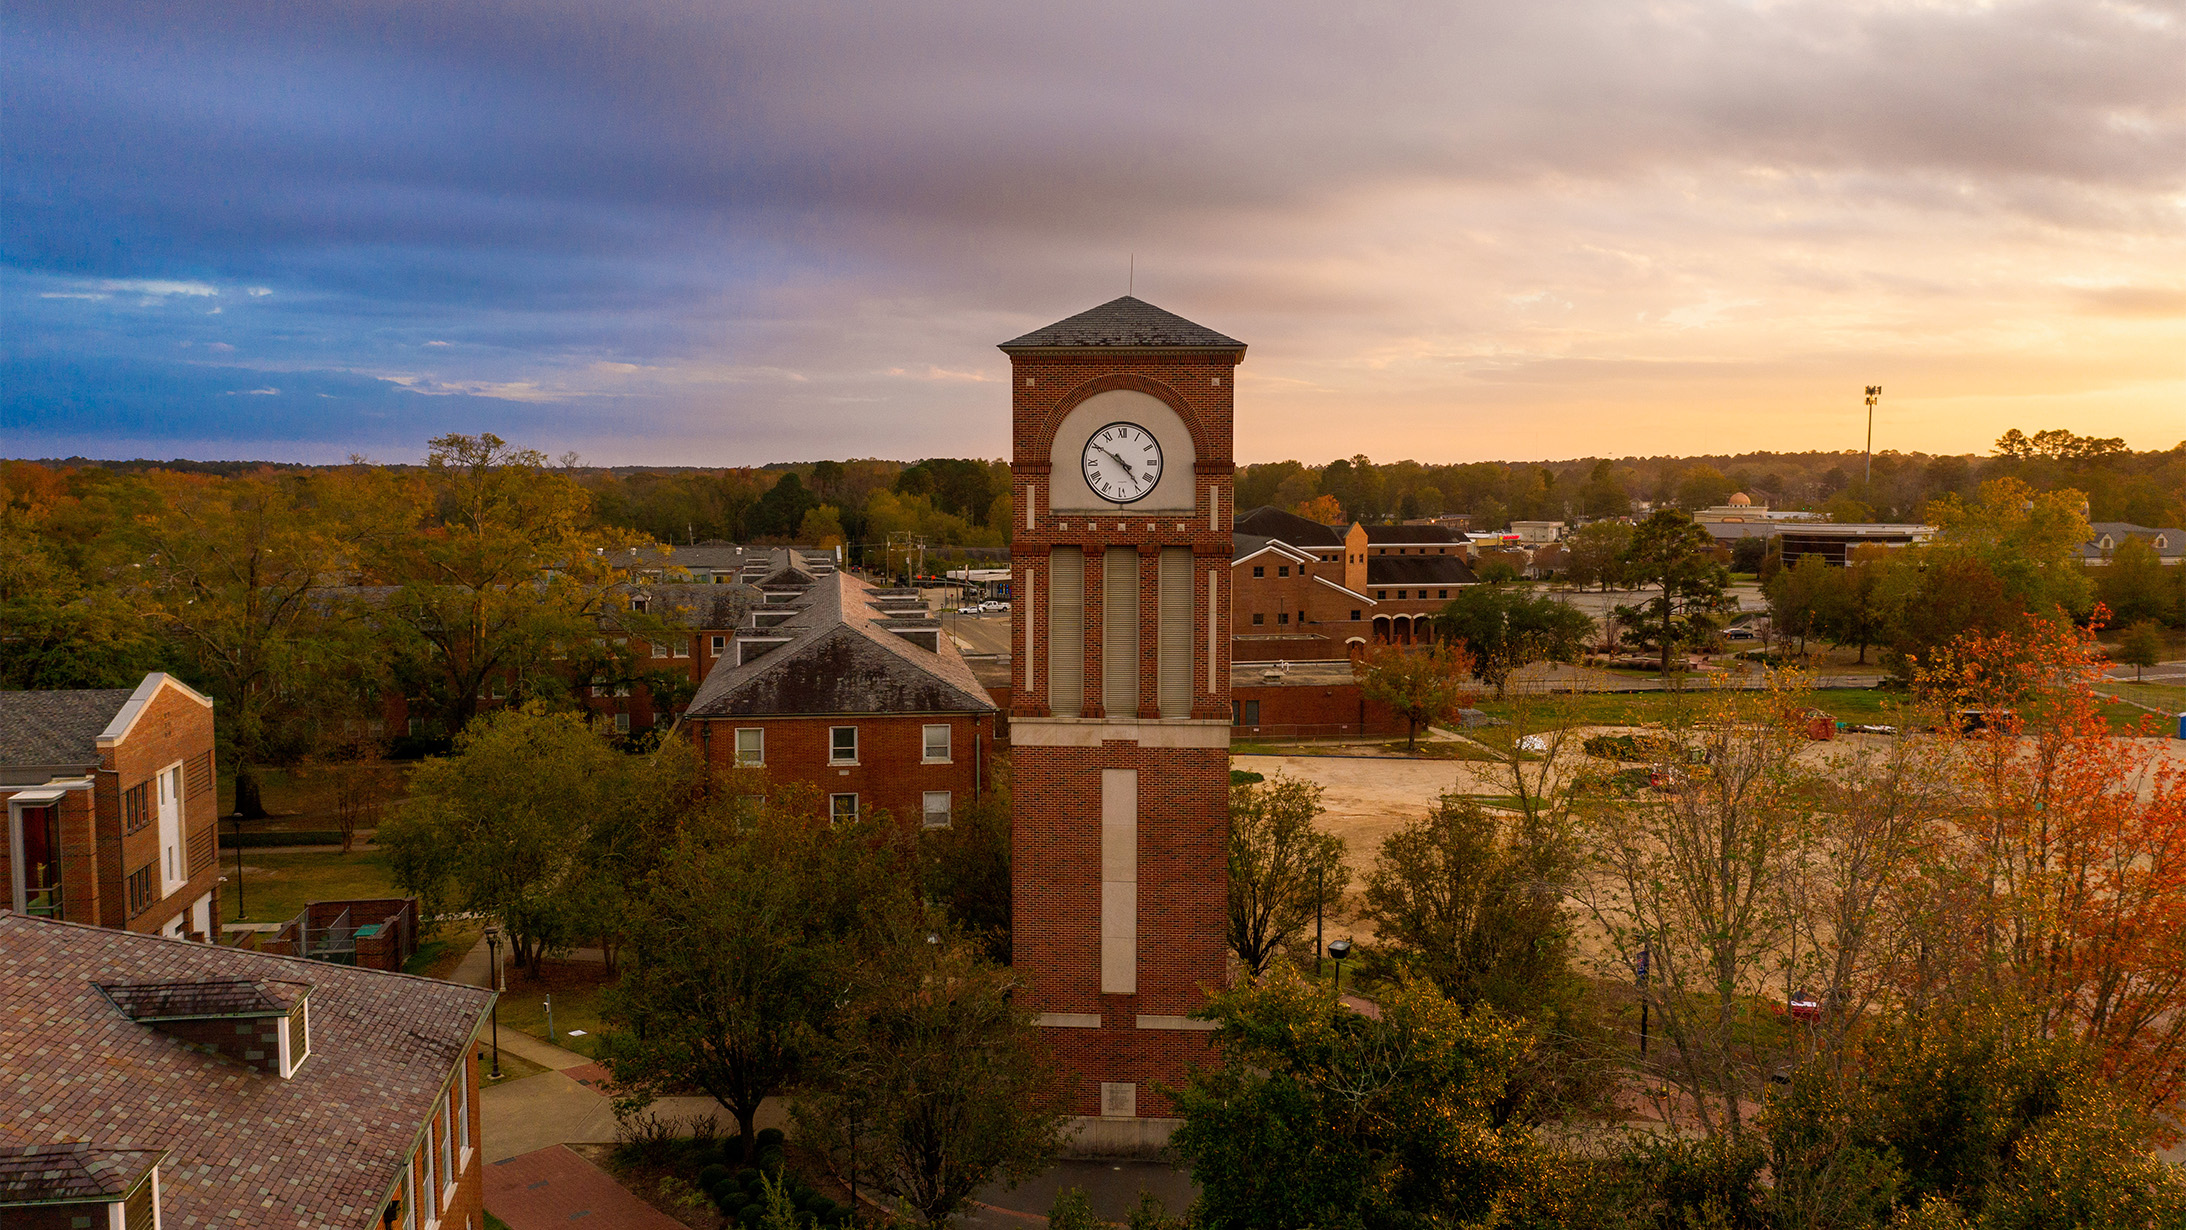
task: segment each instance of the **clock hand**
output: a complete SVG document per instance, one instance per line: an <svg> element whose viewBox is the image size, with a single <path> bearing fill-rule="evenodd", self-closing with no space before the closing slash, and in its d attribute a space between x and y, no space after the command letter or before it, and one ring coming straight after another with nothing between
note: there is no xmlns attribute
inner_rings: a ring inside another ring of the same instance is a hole
<svg viewBox="0 0 2186 1230"><path fill-rule="evenodd" d="M1122 467L1126 475L1134 484L1138 481L1128 461L1113 451L1103 448L1102 450Z"/></svg>

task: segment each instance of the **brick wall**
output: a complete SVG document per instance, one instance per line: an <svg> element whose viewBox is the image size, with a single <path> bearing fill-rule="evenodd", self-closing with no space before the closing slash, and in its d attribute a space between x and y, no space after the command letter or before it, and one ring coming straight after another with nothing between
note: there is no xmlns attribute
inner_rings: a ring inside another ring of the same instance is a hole
<svg viewBox="0 0 2186 1230"><path fill-rule="evenodd" d="M104 753L96 789L100 807L100 922L142 932L158 932L205 894L214 892L218 882L217 798L213 757L213 712L174 686L162 687L138 716L125 739ZM121 794L179 763L185 772L181 803L181 849L186 860L194 839L202 845L208 832L215 857L186 874L185 882L146 910L132 916L125 882L129 873L160 860L156 782L150 792L155 819L134 834L123 832ZM218 894L214 894L212 934L218 936ZM186 932L195 929L185 920Z"/></svg>
<svg viewBox="0 0 2186 1230"><path fill-rule="evenodd" d="M717 773L735 767L736 729L756 727L765 731L765 771L770 783L808 783L824 795L857 793L861 811L887 810L901 822L920 824L926 791L949 791L955 808L966 806L990 782L994 749L992 716L980 714L890 714L823 717L699 718L688 721L698 748ZM830 764L830 729L841 725L858 728L858 762L854 765ZM951 757L947 763L924 763L924 726L942 724L951 727Z"/></svg>
<svg viewBox="0 0 2186 1230"><path fill-rule="evenodd" d="M1384 703L1366 699L1357 682L1325 686L1243 686L1232 689L1238 720L1232 727L1233 736L1315 737L1357 734L1402 736L1406 731L1406 721ZM1250 722L1247 704L1257 704L1257 723Z"/></svg>

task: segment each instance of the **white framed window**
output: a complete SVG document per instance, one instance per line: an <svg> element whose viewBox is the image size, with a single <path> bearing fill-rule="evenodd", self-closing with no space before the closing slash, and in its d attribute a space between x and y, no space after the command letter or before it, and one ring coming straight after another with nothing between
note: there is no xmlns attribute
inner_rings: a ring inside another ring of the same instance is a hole
<svg viewBox="0 0 2186 1230"><path fill-rule="evenodd" d="M616 697L628 697L630 694L630 685L626 682L614 684L612 695Z"/></svg>
<svg viewBox="0 0 2186 1230"><path fill-rule="evenodd" d="M411 736L417 736L421 733L423 724L420 718L412 717L407 719L407 734Z"/></svg>
<svg viewBox="0 0 2186 1230"><path fill-rule="evenodd" d="M618 712L613 717L614 730L621 734L628 734L631 729L630 715L625 712Z"/></svg>
<svg viewBox="0 0 2186 1230"><path fill-rule="evenodd" d="M854 793L839 793L829 795L829 812L831 820L838 822L856 820L858 813L858 795Z"/></svg>
<svg viewBox="0 0 2186 1230"><path fill-rule="evenodd" d="M765 764L765 728L737 728L735 732L735 763L740 766L757 767Z"/></svg>
<svg viewBox="0 0 2186 1230"><path fill-rule="evenodd" d="M829 763L834 764L856 764L858 760L858 729L854 726L838 726L830 728L830 748Z"/></svg>
<svg viewBox="0 0 2186 1230"><path fill-rule="evenodd" d="M946 724L932 724L923 726L923 763L949 763L952 758L952 744L951 727Z"/></svg>
<svg viewBox="0 0 2186 1230"><path fill-rule="evenodd" d="M922 808L923 825L927 828L946 828L950 826L952 817L952 794L947 791L928 791L923 793Z"/></svg>
<svg viewBox="0 0 2186 1230"><path fill-rule="evenodd" d="M490 685L490 696L494 699L504 699L507 695L507 682L503 679L495 678Z"/></svg>
<svg viewBox="0 0 2186 1230"><path fill-rule="evenodd" d="M725 635L713 635L710 639L710 655L718 658L726 651L728 639Z"/></svg>
<svg viewBox="0 0 2186 1230"><path fill-rule="evenodd" d="M182 768L178 762L157 774L157 816L161 866L163 870L162 897L175 891L187 880L187 868L183 860L182 841Z"/></svg>
<svg viewBox="0 0 2186 1230"><path fill-rule="evenodd" d="M460 1159L466 1164L472 1151L468 1093L470 1080L471 1064L459 1068L455 1086L457 1098L456 1118Z"/></svg>
<svg viewBox="0 0 2186 1230"><path fill-rule="evenodd" d="M691 657L691 642L689 638L678 638L673 643L672 650L674 658L685 659Z"/></svg>
<svg viewBox="0 0 2186 1230"><path fill-rule="evenodd" d="M668 644L663 642L656 642L651 645L651 657L658 659L667 659L670 655L670 648Z"/></svg>
<svg viewBox="0 0 2186 1230"><path fill-rule="evenodd" d="M436 1126L440 1147L439 1167L442 1187L439 1201L443 1209L452 1205L457 1181L455 1131L452 1094L443 1094Z"/></svg>

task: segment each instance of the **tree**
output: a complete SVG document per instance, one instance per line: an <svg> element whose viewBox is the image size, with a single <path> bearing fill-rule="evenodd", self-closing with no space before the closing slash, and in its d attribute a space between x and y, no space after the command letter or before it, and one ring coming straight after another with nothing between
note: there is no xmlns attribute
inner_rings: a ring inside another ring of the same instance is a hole
<svg viewBox="0 0 2186 1230"><path fill-rule="evenodd" d="M628 760L580 716L528 706L492 712L457 738L455 756L429 761L411 777L408 805L380 828L378 839L399 886L420 897L428 914L459 911L487 914L509 934L517 961L536 973L543 955L600 934L606 920L584 907L596 903L595 835L602 823L633 800Z"/></svg>
<svg viewBox="0 0 2186 1230"><path fill-rule="evenodd" d="M859 948L855 988L834 1021L813 1081L794 1107L802 1142L827 1154L839 1170L902 1201L928 1226L946 1226L973 1194L998 1178L1014 1183L1046 1169L1062 1146L1059 1079L1039 1057L1032 1013L1012 1000L1022 981L1008 969L982 960L977 943L950 932L945 920L901 901L869 921Z"/></svg>
<svg viewBox="0 0 2186 1230"><path fill-rule="evenodd" d="M1659 651L1661 673L1668 675L1672 653L1680 647L1706 645L1717 632L1716 617L1734 606L1724 593L1728 575L1715 558L1713 540L1706 530L1676 510L1658 510L1638 526L1623 558L1629 580L1641 586L1659 586L1659 595L1639 605L1616 607L1615 617L1633 632L1634 639Z"/></svg>
<svg viewBox="0 0 2186 1230"><path fill-rule="evenodd" d="M990 790L954 810L949 826L920 830L918 843L926 898L945 909L956 926L985 944L991 960L1006 964L1011 954L1012 897L1011 842L1011 799L1006 760L996 760Z"/></svg>
<svg viewBox="0 0 2186 1230"><path fill-rule="evenodd" d="M1200 1221L1211 1230L1354 1226L1362 1230L1469 1223L1485 1216L1520 1171L1525 1140L1522 1129L1494 1126L1491 1110L1526 1046L1520 1028L1489 1010L1468 1014L1425 982L1398 983L1378 995L1379 1019L1356 1013L1284 966L1216 994L1198 1015L1216 1022L1222 1063L1194 1069L1175 1103L1183 1122L1171 1140L1201 1188Z"/></svg>
<svg viewBox="0 0 2186 1230"><path fill-rule="evenodd" d="M1467 654L1444 645L1435 645L1423 651L1392 646L1371 647L1354 665L1365 697L1388 705L1407 720L1407 751L1415 750L1418 729L1449 720L1470 701L1471 661Z"/></svg>
<svg viewBox="0 0 2186 1230"><path fill-rule="evenodd" d="M1853 645L1858 649L1858 662L1865 665L1868 649L1888 636L1892 612L1889 606L1887 581L1890 570L1896 566L1888 548L1870 544L1853 548L1845 567L1833 569L1814 617L1814 629L1838 646Z"/></svg>
<svg viewBox="0 0 2186 1230"><path fill-rule="evenodd" d="M2084 616L2091 606L2091 586L2080 560L2080 550L2093 534L2082 511L2086 497L2072 488L2040 492L2019 479L2007 477L1982 483L1978 500L1969 504L1951 492L1928 504L1925 518L1939 527L1935 540L1921 551L1932 562L1976 561L1996 577L2011 608L2043 618Z"/></svg>
<svg viewBox="0 0 2186 1230"><path fill-rule="evenodd" d="M753 506L746 519L748 531L755 537L788 540L796 535L806 515L819 505L819 500L805 486L795 471L786 471Z"/></svg>
<svg viewBox="0 0 2186 1230"><path fill-rule="evenodd" d="M1537 661L1575 662L1594 627L1593 620L1574 607L1519 584L1484 584L1465 587L1433 618L1437 637L1447 643L1461 644L1472 655L1474 672L1503 696L1512 671Z"/></svg>
<svg viewBox="0 0 2186 1230"><path fill-rule="evenodd" d="M2173 613L2171 570L2166 569L2153 546L2137 536L2128 536L2115 547L2106 565L2096 572L2096 590L2117 624L2131 624L2146 620L2160 620Z"/></svg>
<svg viewBox="0 0 2186 1230"><path fill-rule="evenodd" d="M1228 843L1229 945L1246 969L1255 976L1266 970L1278 952L1297 949L1315 918L1339 905L1350 876L1342 838L1314 829L1322 788L1312 782L1279 774L1269 781L1232 784Z"/></svg>
<svg viewBox="0 0 2186 1230"><path fill-rule="evenodd" d="M846 539L839 511L833 505L815 505L803 515L796 533L798 541L824 550L842 546Z"/></svg>
<svg viewBox="0 0 2186 1230"><path fill-rule="evenodd" d="M660 631L658 623L614 600L622 575L614 559L637 546L635 535L593 529L588 494L567 475L550 470L542 453L514 447L490 433L474 437L452 434L435 438L421 482L407 491L415 524L369 544L366 556L378 578L398 588L375 608L404 677L448 719L451 736L468 724L493 681L564 673L545 666L558 647L569 656L570 672L625 680L635 665L625 645L610 649L601 636L603 625L619 625L629 632ZM380 497L392 503L400 489Z"/></svg>
<svg viewBox="0 0 2186 1230"><path fill-rule="evenodd" d="M1677 505L1689 512L1723 505L1736 489L1730 480L1712 466L1701 464L1693 467L1680 476L1677 489Z"/></svg>
<svg viewBox="0 0 2186 1230"><path fill-rule="evenodd" d="M1343 509L1336 497L1329 495L1319 495L1298 503L1292 510L1295 515L1318 524L1331 525L1337 524L1343 520Z"/></svg>
<svg viewBox="0 0 2186 1230"><path fill-rule="evenodd" d="M1579 504L1584 515L1591 518L1612 518L1624 516L1630 512L1630 493L1608 459L1603 459L1596 462L1579 493Z"/></svg>
<svg viewBox="0 0 2186 1230"><path fill-rule="evenodd" d="M885 816L828 824L808 796L794 791L754 803L718 799L691 814L632 906L637 953L604 1008L611 1024L600 1054L623 1090L622 1108L644 1106L658 1096L695 1085L730 1111L749 1140L760 1104L805 1074L823 1050L830 1024L858 985L858 938L862 917L915 906L916 856L904 829Z"/></svg>
<svg viewBox="0 0 2186 1230"><path fill-rule="evenodd" d="M158 665L160 648L147 621L137 615L121 591L109 586L87 584L82 575L41 545L28 516L18 509L0 509L0 629L0 645L0 689L27 690L132 687Z"/></svg>
<svg viewBox="0 0 2186 1230"><path fill-rule="evenodd" d="M360 655L337 638L342 629L322 591L344 566L359 520L336 517L322 484L300 475L265 472L226 479L161 471L147 477L159 500L157 511L139 519L138 530L147 549L143 597L214 698L225 745L223 761L234 777L237 813L253 818L265 816L255 770L260 764L293 761L309 750L328 698L342 694L327 683L341 664Z"/></svg>
<svg viewBox="0 0 2186 1230"><path fill-rule="evenodd" d="M1762 587L1770 612L1770 622L1779 635L1798 637L1800 656L1805 656L1807 636L1821 631L1822 614L1836 580L1833 568L1819 555L1803 555L1789 567L1780 570Z"/></svg>
<svg viewBox="0 0 2186 1230"><path fill-rule="evenodd" d="M1594 584L1605 592L1612 586L1624 584L1623 557L1630 545L1634 527L1623 521L1599 521L1580 527L1567 538L1566 576L1571 583L1581 588Z"/></svg>
<svg viewBox="0 0 2186 1230"><path fill-rule="evenodd" d="M1575 881L1578 899L1606 944L1600 971L1605 978L1630 978L1645 957L1649 979L1642 988L1667 1046L1653 1067L1678 1088L1681 1108L1709 1132L1738 1133L1766 1078L1751 994L1780 957L1792 927L1790 890L1804 850L1804 776L1797 757L1804 743L1805 696L1795 690L1778 690L1741 699L1727 694L1673 713L1663 754L1650 771L1657 788L1625 801L1600 803L1586 815L1587 872Z"/></svg>
<svg viewBox="0 0 2186 1230"><path fill-rule="evenodd" d="M2143 620L2132 625L2122 639L2116 657L2119 662L2136 666L2136 682L2141 680L2143 668L2155 665L2160 661L2164 646L2160 626L2151 621Z"/></svg>

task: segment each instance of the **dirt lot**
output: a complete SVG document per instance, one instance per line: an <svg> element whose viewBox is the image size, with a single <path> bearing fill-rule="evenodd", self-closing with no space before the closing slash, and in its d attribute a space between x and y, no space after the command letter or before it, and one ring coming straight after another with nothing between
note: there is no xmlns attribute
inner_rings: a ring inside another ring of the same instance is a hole
<svg viewBox="0 0 2186 1230"><path fill-rule="evenodd" d="M1343 838L1349 847L1348 861L1359 877L1370 864L1383 839L1403 824L1423 814L1439 795L1451 790L1467 794L1499 794L1505 792L1492 775L1495 765L1434 759L1367 757L1253 755L1232 757L1232 767L1274 777L1278 772L1310 780L1324 787L1322 828Z"/></svg>

